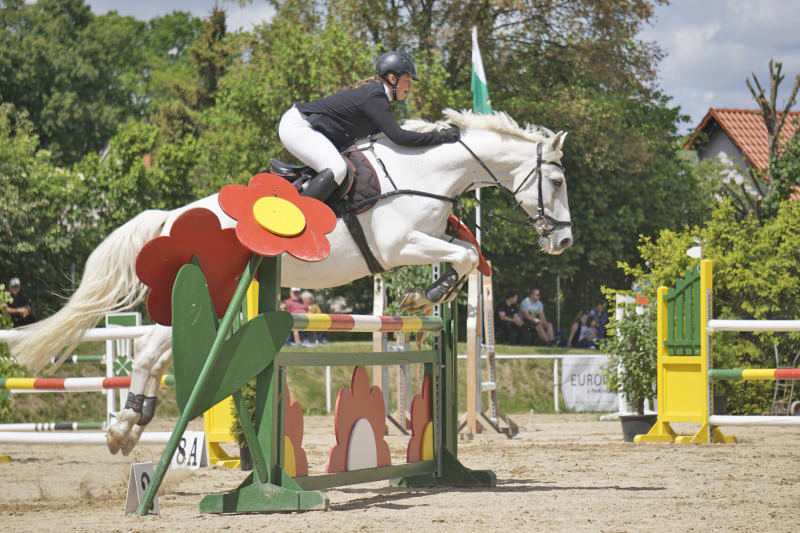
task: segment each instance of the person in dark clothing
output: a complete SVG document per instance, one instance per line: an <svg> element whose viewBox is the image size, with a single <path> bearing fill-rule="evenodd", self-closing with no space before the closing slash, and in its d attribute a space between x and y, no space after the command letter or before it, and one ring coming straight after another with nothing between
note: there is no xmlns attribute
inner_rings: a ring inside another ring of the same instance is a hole
<svg viewBox="0 0 800 533"><path fill-rule="evenodd" d="M382 132L395 144L403 146L432 146L447 142L455 142L460 138L459 129L452 127L437 131L423 133L404 130L397 124L388 102L404 100L414 80L418 80L412 58L403 52L392 51L379 56L376 65L377 77L366 80L355 87L306 103L297 103L284 114L279 125L279 136L286 149L318 173L309 181L301 194L325 201L343 181L346 175L346 166L339 153L356 140Z"/></svg>
<svg viewBox="0 0 800 533"><path fill-rule="evenodd" d="M13 323L13 327L17 327L35 322L31 309L30 301L27 296L22 290L19 278L12 278L9 282L8 287L12 300L5 309L4 312L10 315Z"/></svg>
<svg viewBox="0 0 800 533"><path fill-rule="evenodd" d="M515 345L519 345L524 344L526 333L526 329L520 313L518 302L518 295L512 294L497 306L497 315L496 326L502 333L503 338L510 344Z"/></svg>

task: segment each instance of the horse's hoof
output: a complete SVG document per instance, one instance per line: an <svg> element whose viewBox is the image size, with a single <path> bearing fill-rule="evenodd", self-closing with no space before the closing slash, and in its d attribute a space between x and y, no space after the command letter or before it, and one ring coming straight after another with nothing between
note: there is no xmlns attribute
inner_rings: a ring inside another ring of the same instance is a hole
<svg viewBox="0 0 800 533"><path fill-rule="evenodd" d="M135 425L132 429L125 444L122 449L123 455L128 455L138 443L145 428L145 426L139 425Z"/></svg>
<svg viewBox="0 0 800 533"><path fill-rule="evenodd" d="M121 442L118 436L114 434L113 430L110 428L106 436L107 442L107 446L111 454L117 454L122 446Z"/></svg>
<svg viewBox="0 0 800 533"><path fill-rule="evenodd" d="M433 306L434 304L428 300L422 289L417 288L406 293L399 305L400 309L409 312L416 312L423 311L428 308Z"/></svg>
<svg viewBox="0 0 800 533"><path fill-rule="evenodd" d="M121 449L123 457L124 456L128 456L131 452L135 446L137 442L134 440L129 438L128 441L127 439Z"/></svg>

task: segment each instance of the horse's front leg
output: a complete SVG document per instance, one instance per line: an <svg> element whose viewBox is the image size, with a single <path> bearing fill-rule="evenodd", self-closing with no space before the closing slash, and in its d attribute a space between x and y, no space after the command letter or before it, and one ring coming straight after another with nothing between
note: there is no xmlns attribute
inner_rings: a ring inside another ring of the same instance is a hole
<svg viewBox="0 0 800 533"><path fill-rule="evenodd" d="M109 428L107 434L107 445L112 454L116 454L121 449L126 456L132 449L141 435L141 427L133 433L134 428L139 424L144 425L150 420L155 409L155 392L159 386L160 376L158 372L158 364L163 361L166 354L168 364L171 353L170 349L171 341L171 328L157 325L153 330L136 341L134 353L134 368L126 404L117 415L116 421Z"/></svg>
<svg viewBox="0 0 800 533"><path fill-rule="evenodd" d="M455 299L458 291L467 279L467 275L478 266L479 258L478 252L472 244L457 239L447 240L434 237L418 231L413 231L409 234L407 243L401 247L399 254L399 264L409 265L416 264L430 264L438 262L448 262L452 266L426 289L415 289L406 294L400 304L401 308L410 311L423 311L435 305Z"/></svg>

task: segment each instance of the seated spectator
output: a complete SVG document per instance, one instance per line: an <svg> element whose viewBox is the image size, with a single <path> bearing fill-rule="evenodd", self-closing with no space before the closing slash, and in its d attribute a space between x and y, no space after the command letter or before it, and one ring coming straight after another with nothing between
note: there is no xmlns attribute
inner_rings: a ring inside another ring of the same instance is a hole
<svg viewBox="0 0 800 533"><path fill-rule="evenodd" d="M512 294L497 306L497 319L495 325L503 334L503 338L510 344L520 345L524 342L526 330L519 310L518 301L518 295Z"/></svg>
<svg viewBox="0 0 800 533"><path fill-rule="evenodd" d="M309 313L309 306L303 300L301 296L301 288L293 287L290 291L290 297L284 301L287 313ZM287 343L290 346L301 345L302 341L299 330L292 330Z"/></svg>
<svg viewBox="0 0 800 533"><path fill-rule="evenodd" d="M603 302L599 302L593 309L589 311L589 318L597 320L598 334L598 338L602 339L606 337L606 327L609 321L609 315Z"/></svg>
<svg viewBox="0 0 800 533"><path fill-rule="evenodd" d="M597 320L593 318L588 318L588 324L581 326L578 342L578 347L584 348L597 349L598 333L598 326Z"/></svg>
<svg viewBox="0 0 800 533"><path fill-rule="evenodd" d="M574 347L578 345L579 335L582 326L588 326L588 314L583 312L579 312L576 316L574 321L571 325L569 335L566 344L567 347Z"/></svg>
<svg viewBox="0 0 800 533"><path fill-rule="evenodd" d="M556 342L553 324L546 320L543 303L540 298L540 290L535 288L531 291L530 295L523 300L521 307L526 326L531 330L535 330L539 338L546 344L553 344Z"/></svg>

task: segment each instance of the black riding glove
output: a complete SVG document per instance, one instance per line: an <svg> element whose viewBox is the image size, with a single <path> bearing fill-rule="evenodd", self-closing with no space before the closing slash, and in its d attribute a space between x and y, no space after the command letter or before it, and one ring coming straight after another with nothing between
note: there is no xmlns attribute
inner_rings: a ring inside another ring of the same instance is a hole
<svg viewBox="0 0 800 533"><path fill-rule="evenodd" d="M456 127L449 127L439 131L440 136L443 143L452 143L457 142L460 138L460 130Z"/></svg>

